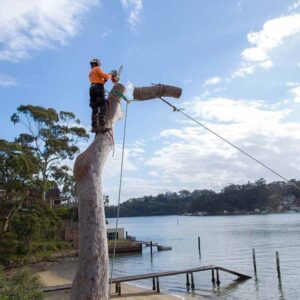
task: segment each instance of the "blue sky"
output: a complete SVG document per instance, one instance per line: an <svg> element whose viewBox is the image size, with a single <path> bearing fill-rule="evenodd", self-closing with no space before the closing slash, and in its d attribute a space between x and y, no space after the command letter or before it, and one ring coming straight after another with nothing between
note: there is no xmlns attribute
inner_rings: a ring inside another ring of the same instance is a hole
<svg viewBox="0 0 300 300"><path fill-rule="evenodd" d="M133 86L147 86L153 82L170 84L183 88L183 94L180 100L171 100L187 112L270 166L288 178L299 178L300 124L299 120L300 106L300 1L257 0L234 0L218 1L204 0L170 1L148 0L27 0L0 0L0 112L1 138L11 140L23 129L10 123L10 116L20 104L33 104L74 112L86 127L90 127L90 109L88 105L88 84L89 60L94 57L100 57L104 71L109 71L124 65L121 82L127 86L129 98ZM201 128L195 126L157 100L140 103L132 103L129 108L127 145L122 200L148 194L156 194L160 192L209 188L217 190L230 183L242 183L264 177L269 181L279 179ZM108 159L104 181L104 191L111 196L112 204L116 201L120 160L120 150L123 120L115 127L116 147L115 156ZM87 143L81 143L81 150L85 149Z"/></svg>

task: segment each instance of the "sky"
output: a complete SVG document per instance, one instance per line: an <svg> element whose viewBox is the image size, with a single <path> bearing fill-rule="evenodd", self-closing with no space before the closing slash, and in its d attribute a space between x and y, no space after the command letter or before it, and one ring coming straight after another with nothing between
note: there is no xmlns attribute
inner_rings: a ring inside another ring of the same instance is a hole
<svg viewBox="0 0 300 300"><path fill-rule="evenodd" d="M230 0L222 1L200 0L50 0L0 0L0 122L2 139L12 140L25 128L10 123L10 117L21 104L31 104L73 112L90 131L89 85L88 78L90 58L99 57L105 72L124 66L121 81L127 88L127 96L131 99L133 86L148 86L152 83L163 83L180 87L184 90L180 99L167 99L187 113L261 161L288 179L299 178L300 162L300 50L300 0ZM158 99L144 102L134 102L129 105L122 195L121 200L169 191L208 189L219 191L230 183L238 184L256 180L262 177L268 182L282 180L205 130L171 109ZM124 120L120 120L115 126L115 150L108 160L104 172L103 187L112 204L117 202L120 167L122 136ZM90 141L79 143L82 151L88 146ZM109 89L113 86L109 83L105 86Z"/></svg>

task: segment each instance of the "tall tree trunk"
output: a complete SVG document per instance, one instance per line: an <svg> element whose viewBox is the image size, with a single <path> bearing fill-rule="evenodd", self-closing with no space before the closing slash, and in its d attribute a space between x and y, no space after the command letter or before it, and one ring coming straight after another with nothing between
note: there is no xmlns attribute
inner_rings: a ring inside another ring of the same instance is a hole
<svg viewBox="0 0 300 300"><path fill-rule="evenodd" d="M92 143L82 154L77 157L74 167L74 171L77 193L79 204L79 252L78 267L76 275L73 281L71 295L71 300L105 300L109 298L109 263L107 239L103 194L101 183L104 164L113 146L113 136L111 131L104 133L99 132ZM123 116L120 105L120 98L115 96L114 91L124 93L126 87L116 83L108 99L109 104L106 118L112 129L115 122Z"/></svg>

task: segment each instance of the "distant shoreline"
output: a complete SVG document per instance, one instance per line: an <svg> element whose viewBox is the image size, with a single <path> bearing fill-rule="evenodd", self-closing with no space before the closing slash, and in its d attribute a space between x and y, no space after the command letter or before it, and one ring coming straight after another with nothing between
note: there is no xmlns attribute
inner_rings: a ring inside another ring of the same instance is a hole
<svg viewBox="0 0 300 300"><path fill-rule="evenodd" d="M118 218L132 218L151 217L158 217L171 216L198 217L202 217L221 216L255 216L262 215L260 216L267 215L282 215L295 214L299 214L300 212L292 211L288 211L284 212L279 212L259 213L250 213L252 212L246 213L228 213L210 214L206 214L204 215L195 213L187 214L173 214L153 215L149 215L129 216L121 216ZM115 217L107 217L108 221L110 219L115 219Z"/></svg>

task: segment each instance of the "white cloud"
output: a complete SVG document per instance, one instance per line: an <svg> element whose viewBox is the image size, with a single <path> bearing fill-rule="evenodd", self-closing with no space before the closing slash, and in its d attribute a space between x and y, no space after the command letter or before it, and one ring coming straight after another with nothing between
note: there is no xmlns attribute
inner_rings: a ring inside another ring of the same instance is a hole
<svg viewBox="0 0 300 300"><path fill-rule="evenodd" d="M287 81L286 86L290 88L289 92L293 95L293 101L296 103L300 103L300 82L288 82Z"/></svg>
<svg viewBox="0 0 300 300"><path fill-rule="evenodd" d="M269 55L271 51L281 45L286 38L290 37L299 33L300 31L300 14L285 16L269 20L263 25L263 29L258 32L250 32L247 37L249 42L253 47L245 49L242 53L242 56L245 61L256 62L260 62L269 60Z"/></svg>
<svg viewBox="0 0 300 300"><path fill-rule="evenodd" d="M69 37L73 37L77 34L82 15L87 12L90 7L98 3L98 0L53 0L49 1L41 0L13 0L2 0L0 14L0 59L12 61L16 62L28 58L32 51L38 51L47 48L52 48L58 45L64 45Z"/></svg>
<svg viewBox="0 0 300 300"><path fill-rule="evenodd" d="M299 7L300 9L300 1L299 0L295 2L290 5L288 9L289 11L293 11L298 9Z"/></svg>
<svg viewBox="0 0 300 300"><path fill-rule="evenodd" d="M217 77L213 77L208 79L204 82L204 86L217 84L218 83L221 81L221 78L216 76Z"/></svg>
<svg viewBox="0 0 300 300"><path fill-rule="evenodd" d="M221 98L216 98L200 102L198 98L187 106L187 112L213 130L273 168L283 175L289 178L296 178L299 170L292 164L300 149L300 138L298 133L300 129L300 122L290 122L285 120L292 111L289 107L281 108L274 108L261 101L252 101ZM232 182L239 183L264 177L268 180L279 180L276 176L268 171L201 127L189 124L179 129L169 129L161 132L161 139L165 141L165 146L155 152L145 164L151 167L164 179L168 178L172 181L175 190L184 186L190 189L201 188L207 188L218 189Z"/></svg>
<svg viewBox="0 0 300 300"><path fill-rule="evenodd" d="M244 66L240 68L240 69L236 71L232 74L232 78L241 77L245 77L247 75L254 73L255 69L255 66L253 65L247 65L249 66Z"/></svg>
<svg viewBox="0 0 300 300"><path fill-rule="evenodd" d="M144 179L140 177L127 177L125 176L123 180L123 187L121 195L121 202L122 202L131 198L144 196L145 195L153 195L157 194L161 192L166 192L169 190L164 187L159 185L155 180ZM118 186L112 187L114 186L104 186L104 192L110 196L110 203L116 205L117 203L117 199L118 193L117 195Z"/></svg>
<svg viewBox="0 0 300 300"><path fill-rule="evenodd" d="M267 60L259 64L260 67L267 69L273 67L274 64L273 63L271 60Z"/></svg>
<svg viewBox="0 0 300 300"><path fill-rule="evenodd" d="M123 7L128 13L128 21L132 30L135 30L138 23L139 24L141 20L141 15L143 7L143 1L141 0L121 0L121 3Z"/></svg>
<svg viewBox="0 0 300 300"><path fill-rule="evenodd" d="M252 45L241 52L242 60L242 66L232 74L231 78L242 77L253 73L258 67L266 69L273 67L274 64L270 57L273 50L283 45L284 41L288 38L290 38L300 33L300 14L293 14L285 16L272 19L265 22L262 29L259 31L251 31L247 36L248 42ZM298 1L295 5L299 6Z"/></svg>
<svg viewBox="0 0 300 300"><path fill-rule="evenodd" d="M294 102L299 103L300 103L300 83L298 86L293 88L292 90L291 88L291 92L294 96Z"/></svg>
<svg viewBox="0 0 300 300"><path fill-rule="evenodd" d="M2 74L0 74L0 87L4 87L15 86L17 85L17 83L16 79L8 75Z"/></svg>

